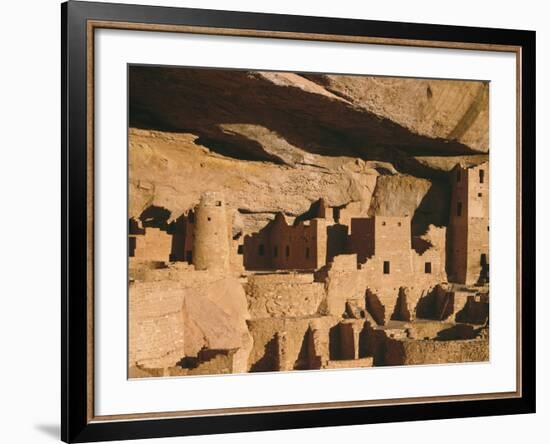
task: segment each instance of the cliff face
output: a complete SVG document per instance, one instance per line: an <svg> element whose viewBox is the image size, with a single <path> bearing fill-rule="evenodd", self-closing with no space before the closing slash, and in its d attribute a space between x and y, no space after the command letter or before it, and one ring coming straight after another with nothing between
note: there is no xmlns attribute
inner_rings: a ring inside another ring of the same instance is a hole
<svg viewBox="0 0 550 444"><path fill-rule="evenodd" d="M486 160L488 151L488 84L479 82L387 78L178 68L130 67L129 108L130 123L129 140L129 217L138 217L144 209L152 205L168 208L173 218L197 204L202 192L209 190L223 191L229 206L239 211L235 220L247 232L256 231L279 211L295 217L307 211L312 203L322 196L329 207L341 207L356 201L365 215L410 215L420 232L429 224L446 225L449 195L446 174L456 163L477 164Z"/></svg>
<svg viewBox="0 0 550 444"><path fill-rule="evenodd" d="M424 79L329 75L325 76L313 76L312 80L322 84L327 90L349 101L359 108L390 120L406 128L412 132L426 137L458 142L475 150L484 153L488 152L488 111L489 87L487 82L464 82Z"/></svg>

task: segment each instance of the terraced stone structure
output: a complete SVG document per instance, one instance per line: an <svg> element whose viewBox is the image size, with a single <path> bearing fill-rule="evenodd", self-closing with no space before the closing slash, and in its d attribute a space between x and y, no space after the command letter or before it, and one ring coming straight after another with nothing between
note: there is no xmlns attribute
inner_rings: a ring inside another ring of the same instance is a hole
<svg viewBox="0 0 550 444"><path fill-rule="evenodd" d="M355 368L378 366L488 361L489 355L489 86L486 82L160 67L132 66L129 71L129 296L129 377L186 376L234 373Z"/></svg>

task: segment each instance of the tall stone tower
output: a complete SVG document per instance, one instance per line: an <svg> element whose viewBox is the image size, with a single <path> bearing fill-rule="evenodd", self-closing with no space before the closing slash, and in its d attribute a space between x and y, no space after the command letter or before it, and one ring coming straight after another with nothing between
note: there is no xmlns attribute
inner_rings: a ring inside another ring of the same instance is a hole
<svg viewBox="0 0 550 444"><path fill-rule="evenodd" d="M451 184L452 190L449 225L450 236L448 254L448 265L449 277L451 281L469 285L486 282L489 276L489 162L484 163L467 169L458 164L451 172Z"/></svg>
<svg viewBox="0 0 550 444"><path fill-rule="evenodd" d="M229 216L224 199L223 194L216 192L207 192L202 195L199 205L195 209L194 239L193 241L193 263L196 270L228 270L230 261L230 250L231 232L229 220Z"/></svg>

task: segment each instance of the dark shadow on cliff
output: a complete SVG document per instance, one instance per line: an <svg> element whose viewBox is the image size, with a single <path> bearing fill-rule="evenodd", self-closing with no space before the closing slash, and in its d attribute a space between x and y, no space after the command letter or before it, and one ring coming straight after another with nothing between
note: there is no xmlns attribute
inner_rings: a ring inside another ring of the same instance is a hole
<svg viewBox="0 0 550 444"><path fill-rule="evenodd" d="M398 170L422 177L435 172L411 157L432 155L443 156L473 154L477 152L457 142L420 136L397 124L344 101L294 87L277 85L251 72L233 70L139 66L131 66L129 78L129 120L132 127L167 131L190 132L199 136L199 143L220 154L251 160L274 160L272 155L265 151L258 142L221 129L220 124L244 124L261 126L277 134L291 144L308 152L330 156L350 156L392 162Z"/></svg>
<svg viewBox="0 0 550 444"><path fill-rule="evenodd" d="M296 217L294 221L294 226L295 226L302 222L316 218L324 218L327 216L326 211L326 206L325 202L323 198L320 198L316 201L312 202L308 210L301 214Z"/></svg>
<svg viewBox="0 0 550 444"><path fill-rule="evenodd" d="M208 130L208 136L201 136L195 140L195 144L203 146L214 152L237 159L244 160L268 161L278 164L284 164L285 162L277 156L270 153L266 152L261 144L244 136L235 134L229 134L216 127L213 127Z"/></svg>
<svg viewBox="0 0 550 444"><path fill-rule="evenodd" d="M167 208L151 205L144 210L139 217L143 227L147 227L158 228L167 232L168 228L168 221L170 217L171 213Z"/></svg>
<svg viewBox="0 0 550 444"><path fill-rule="evenodd" d="M433 180L429 189L416 209L412 218L412 236L419 236L426 233L429 225L433 224L437 226L447 226L449 219L449 208L451 192L449 184L446 180Z"/></svg>

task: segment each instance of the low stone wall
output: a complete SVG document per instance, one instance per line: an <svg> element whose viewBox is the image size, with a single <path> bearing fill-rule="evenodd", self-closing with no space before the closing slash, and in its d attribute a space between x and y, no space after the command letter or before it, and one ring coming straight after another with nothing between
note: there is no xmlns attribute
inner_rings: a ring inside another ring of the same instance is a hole
<svg viewBox="0 0 550 444"><path fill-rule="evenodd" d="M271 274L267 275L251 275L245 285L245 289L251 318L258 319L272 317L295 317L312 316L316 314L325 295L324 284L313 282L313 274Z"/></svg>
<svg viewBox="0 0 550 444"><path fill-rule="evenodd" d="M291 318L271 318L257 319L248 321L249 330L253 338L253 346L249 359L249 366L251 372L284 371L307 369L317 369L337 366L350 368L367 366L367 362L361 359L368 357L366 340L369 329L369 322L363 319L342 319L335 316L321 316L317 317ZM347 364L337 364L344 360Z"/></svg>
<svg viewBox="0 0 550 444"><path fill-rule="evenodd" d="M339 369L362 368L367 368L373 366L373 357L367 357L363 358L351 360L337 360L329 361L325 368L330 369Z"/></svg>
<svg viewBox="0 0 550 444"><path fill-rule="evenodd" d="M380 288L368 286L366 293L366 308L379 325L386 325L390 320L409 321L413 321L417 318L419 303L424 295L429 292L429 288L408 287L392 288Z"/></svg>
<svg viewBox="0 0 550 444"><path fill-rule="evenodd" d="M342 320L336 317L325 316L321 317L287 318L274 318L254 319L247 321L249 330L253 338L253 347L249 356L249 369L253 372L260 372L297 369L307 367L309 341L308 332L310 325L315 329L324 332L328 341L329 329L335 326ZM277 357L281 348L284 348L284 362L280 362ZM284 338L280 335L284 332Z"/></svg>
<svg viewBox="0 0 550 444"><path fill-rule="evenodd" d="M406 332L409 339L414 339L421 340L432 339L436 338L441 331L450 328L454 326L454 324L448 322L446 323L438 321L421 321L411 324L406 328Z"/></svg>
<svg viewBox="0 0 550 444"><path fill-rule="evenodd" d="M387 341L384 357L385 365L406 365L429 364L459 363L464 362L484 362L489 360L489 346L488 339L456 340L443 341L423 340L404 340L400 341L391 339Z"/></svg>

